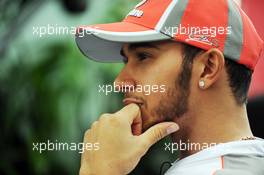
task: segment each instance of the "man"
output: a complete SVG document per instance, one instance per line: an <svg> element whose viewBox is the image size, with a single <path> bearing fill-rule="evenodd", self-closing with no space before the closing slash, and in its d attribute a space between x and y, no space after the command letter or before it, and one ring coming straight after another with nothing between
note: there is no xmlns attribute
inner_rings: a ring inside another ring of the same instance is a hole
<svg viewBox="0 0 264 175"><path fill-rule="evenodd" d="M181 151L180 160L176 161L166 174L199 175L264 175L264 140L254 137L249 126L246 108L247 95L252 73L262 50L263 43L246 14L231 0L144 0L133 9L122 22L109 24L102 24L79 28L76 38L77 45L84 54L97 61L109 62L123 60L126 64L115 81L115 85L121 87L120 91L124 92L124 108L113 114L103 114L84 135L84 143L99 143L101 148L97 151L85 151L82 156L80 175L100 174L128 174L135 168L140 159L155 142L168 135L172 137L174 144L192 143L196 146ZM148 96L136 89L140 86L165 87L165 91L153 92ZM204 145L215 145L205 149ZM83 32L89 33L84 37Z"/></svg>

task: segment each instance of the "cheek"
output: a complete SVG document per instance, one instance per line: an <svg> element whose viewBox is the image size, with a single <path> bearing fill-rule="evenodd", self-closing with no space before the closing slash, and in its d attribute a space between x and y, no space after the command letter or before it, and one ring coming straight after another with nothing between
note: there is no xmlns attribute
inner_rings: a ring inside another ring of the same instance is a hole
<svg viewBox="0 0 264 175"><path fill-rule="evenodd" d="M179 56L178 56L174 54L163 54L165 55L159 57L154 60L150 61L146 63L141 63L145 65L138 65L134 67L134 71L133 73L139 81L137 82L144 84L166 85L170 83L175 80L175 78L179 73L181 69L181 64Z"/></svg>
<svg viewBox="0 0 264 175"><path fill-rule="evenodd" d="M172 100L168 98L169 94L168 89L176 89L175 82L180 71L180 59L176 58L180 56L173 54L166 54L162 57L144 66L144 70L142 67L135 68L139 70L136 71L137 79L137 83L143 85L158 86L158 92L151 92L149 95L141 94L145 101L147 105L142 106L142 118L144 129L160 121L162 116L157 116L156 111L159 107L161 102L165 104ZM140 72L139 69L140 68Z"/></svg>

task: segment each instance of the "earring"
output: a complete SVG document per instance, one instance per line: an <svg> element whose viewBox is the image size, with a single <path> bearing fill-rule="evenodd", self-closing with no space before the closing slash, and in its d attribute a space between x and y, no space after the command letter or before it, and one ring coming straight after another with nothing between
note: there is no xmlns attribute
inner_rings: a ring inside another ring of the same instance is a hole
<svg viewBox="0 0 264 175"><path fill-rule="evenodd" d="M200 80L199 83L199 87L202 89L206 88L205 87L205 81L204 80Z"/></svg>

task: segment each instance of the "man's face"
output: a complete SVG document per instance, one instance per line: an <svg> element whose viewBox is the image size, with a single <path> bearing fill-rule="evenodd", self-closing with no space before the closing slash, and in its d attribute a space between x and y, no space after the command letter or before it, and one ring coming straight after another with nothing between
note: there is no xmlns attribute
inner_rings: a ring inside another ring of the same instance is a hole
<svg viewBox="0 0 264 175"><path fill-rule="evenodd" d="M143 131L155 124L165 121L171 121L182 116L188 109L189 86L191 74L191 64L182 64L183 57L181 44L171 41L164 41L160 42L131 44L125 44L120 52L124 56L125 66L116 79L114 83L119 84L132 86L136 89L134 91L127 89L124 95L124 104L136 103L140 106L143 129ZM155 87L155 90L148 92L144 91L144 87L148 87L145 90L151 89L151 87Z"/></svg>

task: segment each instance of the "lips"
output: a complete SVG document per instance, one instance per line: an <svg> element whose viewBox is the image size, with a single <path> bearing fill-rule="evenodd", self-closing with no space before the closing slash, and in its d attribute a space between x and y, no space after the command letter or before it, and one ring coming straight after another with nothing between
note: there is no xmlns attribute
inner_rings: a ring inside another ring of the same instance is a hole
<svg viewBox="0 0 264 175"><path fill-rule="evenodd" d="M139 106L143 105L143 101L139 99L133 98L129 97L131 98L127 98L123 99L123 103L124 105L128 105L132 103L138 104Z"/></svg>

